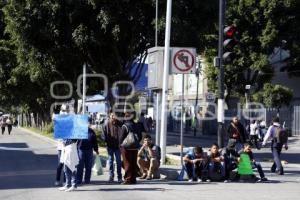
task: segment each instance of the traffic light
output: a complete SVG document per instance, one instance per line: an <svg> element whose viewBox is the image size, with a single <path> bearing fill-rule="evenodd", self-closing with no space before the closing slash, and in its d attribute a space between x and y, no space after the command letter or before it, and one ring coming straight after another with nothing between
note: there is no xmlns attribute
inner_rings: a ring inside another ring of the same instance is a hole
<svg viewBox="0 0 300 200"><path fill-rule="evenodd" d="M235 39L236 27L233 25L232 25L224 28L224 39L223 46L224 52L222 57L223 59L223 63L226 64L231 64L235 57L235 53L233 51L234 46L238 43L237 42Z"/></svg>

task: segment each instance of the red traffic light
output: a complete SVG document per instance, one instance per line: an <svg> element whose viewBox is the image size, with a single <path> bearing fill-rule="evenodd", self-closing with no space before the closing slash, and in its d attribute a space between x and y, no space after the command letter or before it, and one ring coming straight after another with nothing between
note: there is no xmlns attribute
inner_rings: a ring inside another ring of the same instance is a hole
<svg viewBox="0 0 300 200"><path fill-rule="evenodd" d="M237 30L235 26L232 25L230 26L225 27L224 32L224 34L226 38L230 38L234 37L234 35L236 31Z"/></svg>

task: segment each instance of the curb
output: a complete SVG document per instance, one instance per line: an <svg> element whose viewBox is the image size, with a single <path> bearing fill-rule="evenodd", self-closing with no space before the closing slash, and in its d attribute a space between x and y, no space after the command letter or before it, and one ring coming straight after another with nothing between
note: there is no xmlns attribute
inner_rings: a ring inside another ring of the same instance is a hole
<svg viewBox="0 0 300 200"><path fill-rule="evenodd" d="M38 138L48 142L54 145L57 145L57 141L55 140L42 135L35 132L27 129L25 128L20 127L17 129L19 129L32 135Z"/></svg>

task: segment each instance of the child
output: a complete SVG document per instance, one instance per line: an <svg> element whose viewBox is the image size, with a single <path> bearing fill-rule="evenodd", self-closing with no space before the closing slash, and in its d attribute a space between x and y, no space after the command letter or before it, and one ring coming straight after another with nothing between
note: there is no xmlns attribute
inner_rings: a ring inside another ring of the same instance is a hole
<svg viewBox="0 0 300 200"><path fill-rule="evenodd" d="M208 167L209 171L209 176L211 178L206 181L209 182L210 182L211 179L220 180L224 178L225 176L224 158L219 151L219 147L218 144L214 143L211 147L210 149L210 153L208 157L208 161L209 163Z"/></svg>
<svg viewBox="0 0 300 200"><path fill-rule="evenodd" d="M193 151L187 153L183 159L185 162L185 164L184 164L187 171L188 177L190 182L194 181L195 179L196 178L198 182L202 182L204 177L203 175L203 171L206 170L207 170L207 157L204 155L202 147L201 147L198 146L193 148ZM195 170L195 178L194 175L193 170Z"/></svg>
<svg viewBox="0 0 300 200"><path fill-rule="evenodd" d="M244 146L244 148L239 152L239 156L240 155L244 153L246 153L249 157L252 164L252 168L257 168L258 172L260 176L260 180L257 181L260 182L266 181L268 180L265 176L261 166L260 163L256 162L256 160L254 158L251 145L249 143L245 143Z"/></svg>

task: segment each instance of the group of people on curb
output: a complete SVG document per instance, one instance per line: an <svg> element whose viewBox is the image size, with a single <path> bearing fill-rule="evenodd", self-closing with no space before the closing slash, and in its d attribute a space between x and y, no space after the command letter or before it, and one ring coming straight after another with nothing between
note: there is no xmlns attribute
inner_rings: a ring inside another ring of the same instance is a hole
<svg viewBox="0 0 300 200"><path fill-rule="evenodd" d="M102 137L106 143L108 156L109 177L108 182L114 182L115 174L115 163L116 161L117 175L117 182L121 184L136 184L138 174L140 178L149 180L157 177L157 171L160 165L160 148L152 143L151 136L145 133L144 131L148 130L143 121L143 113L138 122L134 122L135 114L134 112L126 112L123 117L124 121L122 122L118 119L115 113L110 112L109 117L104 123L102 127ZM63 186L58 188L59 190L68 192L76 190L77 186L81 184L89 184L91 177L91 171L93 164L93 150L98 156L99 154L97 140L95 132L89 127L88 132L88 139L77 140L73 139L60 140L58 143L58 162L55 186L61 185L61 173L63 168L64 173L63 180ZM60 114L67 114L67 107L62 104ZM122 166L124 170L124 175L122 178Z"/></svg>
<svg viewBox="0 0 300 200"><path fill-rule="evenodd" d="M115 182L115 162L116 166L117 177L116 181L121 184L136 184L138 175L142 179L149 180L160 177L158 171L160 164L161 154L160 147L152 143L151 136L144 132L148 130L144 122L142 113L137 123L134 120L135 116L135 112L125 112L123 117L124 121L119 121L115 113L111 112L102 127L102 137L106 143L108 156L109 177L108 182ZM259 182L268 180L265 176L260 163L256 161L252 151L253 144L248 143L244 127L239 121L237 117L234 117L228 129L228 143L226 147L221 150L217 144L212 145L206 154L203 150L201 146L196 146L184 156L184 169L187 173L190 182L195 181L201 182L204 181L210 182L215 180L229 182L231 172L238 167L242 153L249 156L252 167L257 169L260 176ZM58 143L58 163L55 185L57 186L61 185L61 172L64 171L63 186L58 190L70 192L76 189L79 184L89 184L91 179L91 171L93 164L93 152L99 155L97 139L94 131L89 126L88 131L88 139L79 140L71 139L60 140ZM282 148L288 149L287 142L287 136L285 139L285 130L279 126L279 118L274 118L272 126L270 126L263 140L263 147L268 142L266 141L271 140L271 148L274 159L274 163L270 171L283 175L284 173L280 158ZM67 114L67 107L63 105L59 114ZM122 178L122 167L124 170L124 175Z"/></svg>
<svg viewBox="0 0 300 200"><path fill-rule="evenodd" d="M258 150L261 147L256 143L252 144L247 141L247 135L243 126L239 121L237 117L234 117L228 128L228 135L229 137L227 146L221 150L217 144L213 144L210 148L207 153L203 151L202 147L198 146L195 147L185 155L183 160L185 161L183 168L187 173L189 182L196 181L200 182L205 181L210 182L211 180L228 182L232 180L230 176L233 170L237 169L240 161L241 155L245 154L249 156L251 167L257 169L260 177L257 181L261 182L269 180L265 176L264 172L260 163L256 160L252 151L252 146L256 146ZM280 126L278 117L273 118L273 124L269 127L267 132L263 139L262 146L265 146L268 140L271 140L271 151L273 155L274 162L271 168L271 172L276 173L279 175L284 175L284 171L280 157L283 146L287 151L288 147L287 142L288 136L285 130ZM250 141L257 133L255 127L257 126L256 122L252 122L251 131L256 133L250 133ZM238 173L235 179L239 178Z"/></svg>

